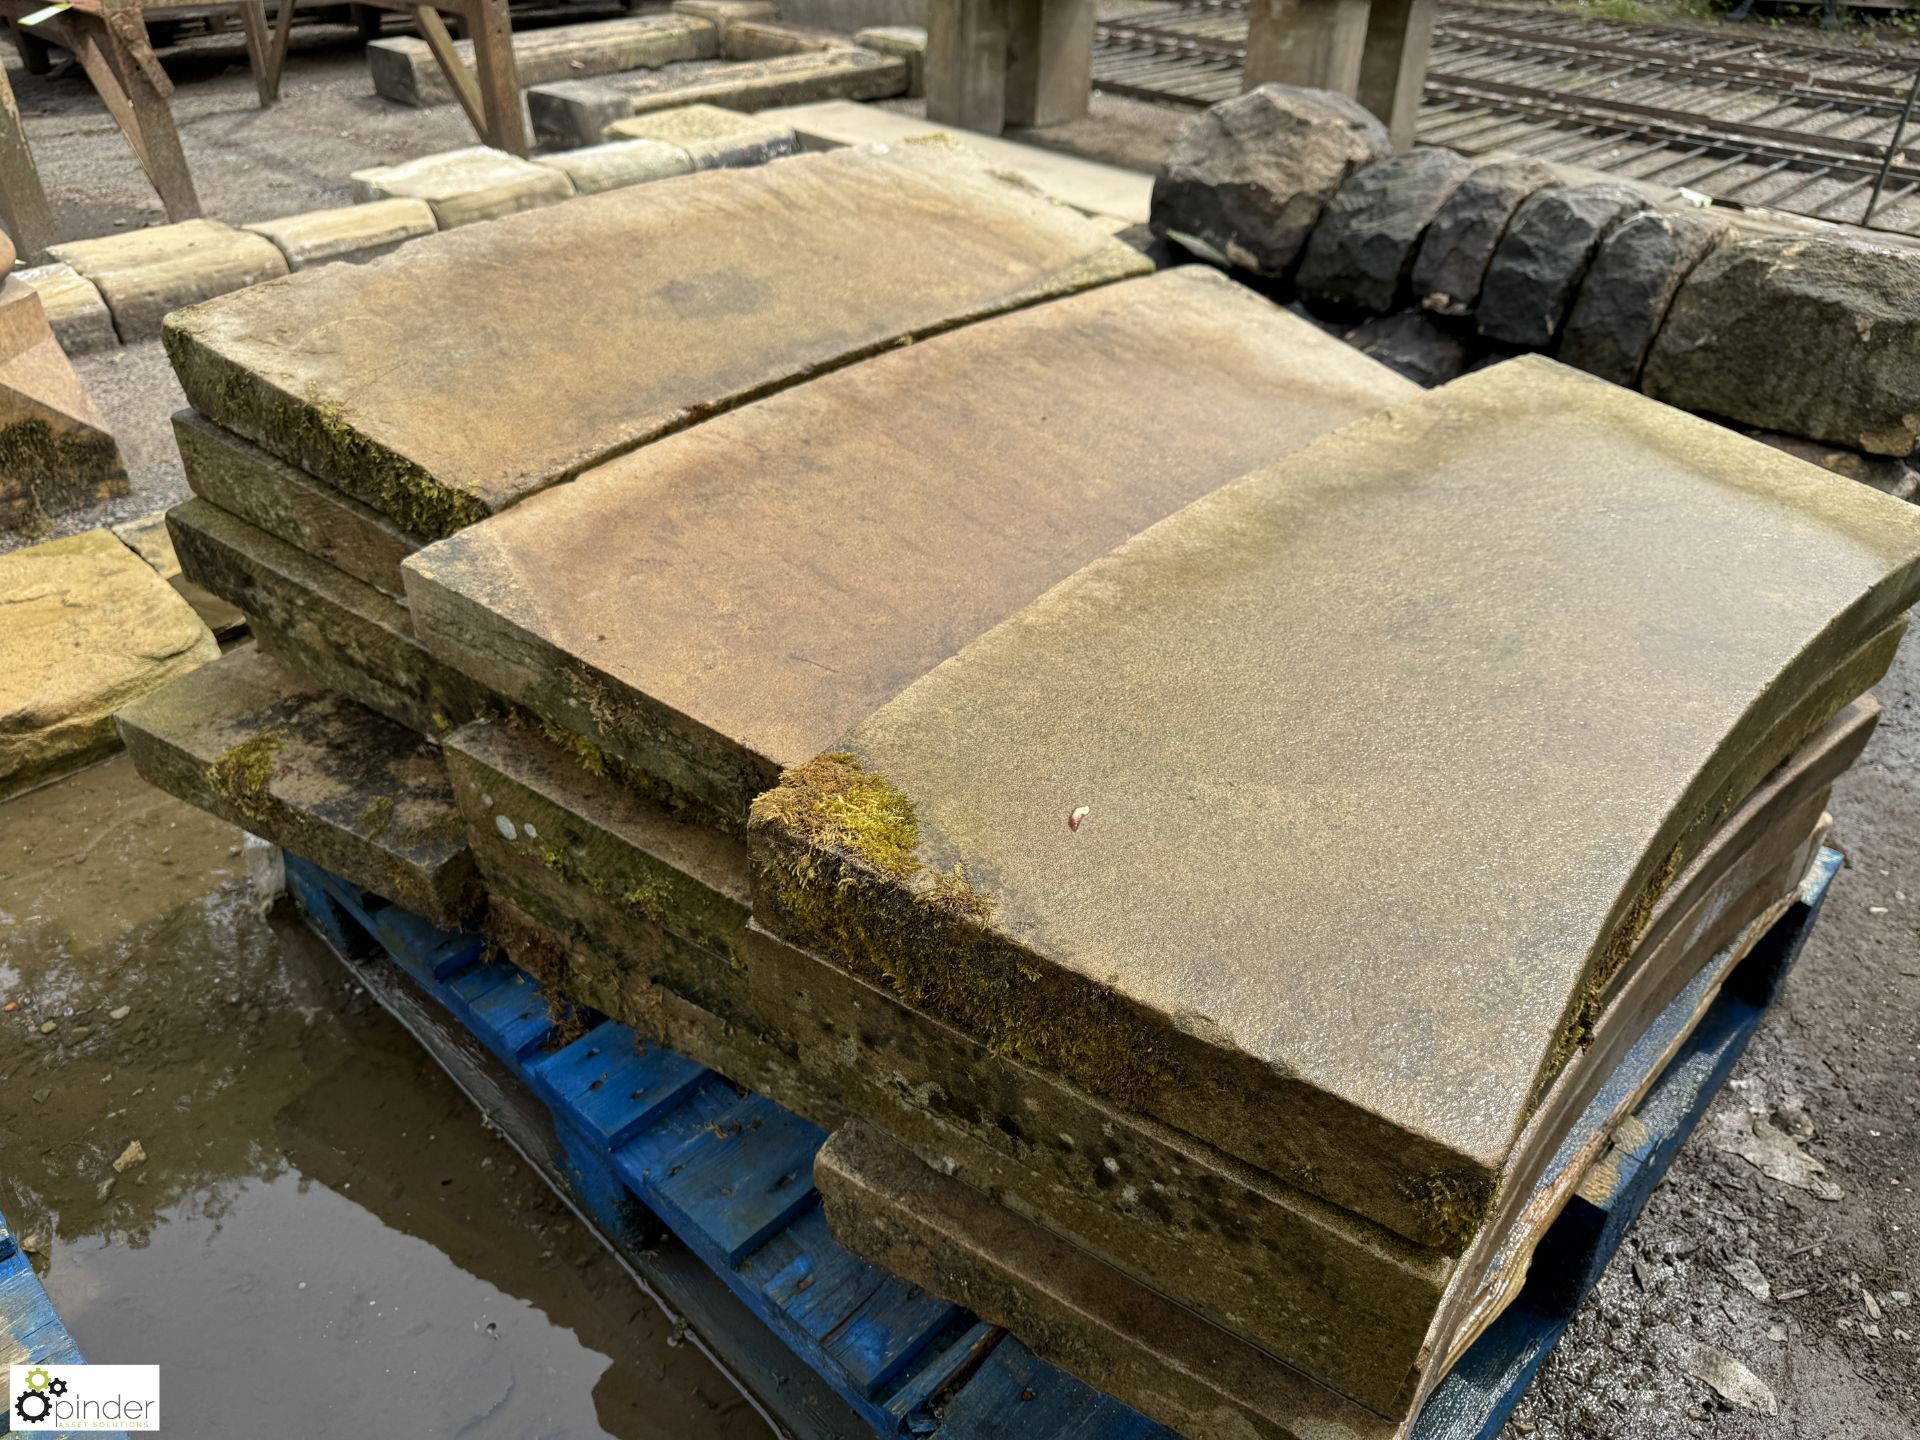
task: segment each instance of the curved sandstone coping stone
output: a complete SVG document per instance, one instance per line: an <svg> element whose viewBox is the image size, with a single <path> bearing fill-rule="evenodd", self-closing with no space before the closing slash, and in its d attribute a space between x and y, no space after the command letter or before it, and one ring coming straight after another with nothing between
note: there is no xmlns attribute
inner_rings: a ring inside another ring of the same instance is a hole
<svg viewBox="0 0 1920 1440"><path fill-rule="evenodd" d="M421 734L438 737L454 727L499 708L473 681L439 660L418 643L407 608L387 594L198 497L171 508L166 520L185 577L244 612L255 623L263 646L327 686Z"/></svg>
<svg viewBox="0 0 1920 1440"><path fill-rule="evenodd" d="M958 648L1115 544L1246 470L1413 393L1411 385L1245 289L1201 267L1186 267L981 324L841 371L660 442L410 557L403 568L418 635L452 666L743 826L751 798Z"/></svg>
<svg viewBox="0 0 1920 1440"><path fill-rule="evenodd" d="M466 919L480 898L465 834L438 751L412 732L312 683L265 654L242 648L123 708L117 717L121 735L142 777L159 788L282 845L449 929Z"/></svg>
<svg viewBox="0 0 1920 1440"><path fill-rule="evenodd" d="M1088 1212L1061 1208L1062 1186L981 1169L963 1141L933 1140L856 1104L848 1108L941 1174L975 1192L982 1203L962 1230L980 1238L1018 1216L1044 1227L1065 1266L1037 1262L1030 1246L1002 1238L991 1250L996 1299L989 1303L961 1290L971 1268L950 1251L933 1263L895 1267L935 1292L976 1306L983 1317L1011 1327L1037 1351L1150 1415L1197 1437L1243 1440L1247 1434L1324 1435L1344 1403L1328 1391L1271 1390L1302 1357L1301 1332L1351 1330L1343 1361L1387 1388L1391 1403L1369 1402L1382 1416L1409 1417L1525 1279L1533 1249L1640 1096L1648 1079L1662 1071L1732 972L1798 894L1826 827L1822 807L1833 780L1859 751L1878 712L1869 699L1854 706L1770 778L1662 902L1663 933L1648 943L1669 953L1639 975L1654 982L1619 997L1604 1019L1605 1043L1567 1072L1554 1094L1568 1106L1540 1130L1526 1167L1509 1171L1502 1189L1508 1206L1484 1224L1438 1305L1423 1291L1430 1329L1417 1353L1387 1345L1350 1299L1321 1284L1304 1293L1319 1318L1279 1345L1262 1346L1278 1362L1203 1371L1219 1403L1198 1419L1179 1397L1187 1357L1231 1353L1259 1333L1221 1319L1195 1298L1241 1268L1204 1254L1209 1234L1247 1245L1256 1237L1224 1219L1198 1233L1186 1271L1170 1283L1111 1248L1112 1218L1083 1229ZM870 1259L892 1263L871 1227L885 1207L872 1195L830 1212L836 1237ZM1045 1320L1027 1308L1050 1293L1063 1271L1105 1276L1086 1304ZM1212 1330L1189 1315L1173 1324L1138 1325L1125 1316L1148 1295L1186 1304L1221 1326ZM1310 1269L1287 1273L1304 1236L1278 1249L1282 1267L1252 1263L1243 1286L1274 1275L1279 1290L1293 1289ZM1127 1157L1108 1186L1159 1187ZM896 1094L939 1093L939 1086L915 1086L915 1065L892 1077ZM1205 1164L1175 1169L1179 1189L1210 1178ZM1347 1261L1331 1246L1317 1258L1329 1278ZM796 989L796 1011L818 1007L804 984ZM1391 1285L1364 1294L1363 1304L1383 1306ZM901 1232L932 1240L923 1217ZM1142 1231L1168 1247L1181 1237ZM1333 1378L1309 1364L1302 1367L1324 1383Z"/></svg>
<svg viewBox="0 0 1920 1440"><path fill-rule="evenodd" d="M1148 261L1073 213L983 176L957 175L948 166L852 151L805 157L747 172L715 171L606 193L419 240L361 267L324 266L170 315L166 346L191 405L210 419L390 515L408 532L434 539L692 421L910 338L1147 270Z"/></svg>
<svg viewBox="0 0 1920 1440"><path fill-rule="evenodd" d="M1534 1097L1579 1044L1586 1001L1615 978L1657 899L1729 808L1853 694L1807 711L1799 702L1920 594L1920 513L1708 424L1539 358L1486 369L1337 433L1193 505L1088 567L933 671L753 806L757 922L872 977L987 1040L1422 1242L1456 1244L1479 1223Z"/></svg>
<svg viewBox="0 0 1920 1440"><path fill-rule="evenodd" d="M175 441L193 494L302 551L396 598L405 594L400 564L420 543L397 528L390 519L335 488L318 481L186 408L172 416Z"/></svg>

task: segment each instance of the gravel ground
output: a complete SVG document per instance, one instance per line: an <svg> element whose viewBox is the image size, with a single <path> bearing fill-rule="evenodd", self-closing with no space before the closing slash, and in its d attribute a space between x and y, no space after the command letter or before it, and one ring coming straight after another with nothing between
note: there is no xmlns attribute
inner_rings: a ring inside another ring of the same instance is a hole
<svg viewBox="0 0 1920 1440"><path fill-rule="evenodd" d="M1835 791L1831 842L1849 856L1813 935L1777 1006L1516 1414L1507 1437L1648 1440L1674 1436L1894 1440L1920 1431L1920 1310L1907 1297L1920 1286L1920 1159L1915 1140L1920 1104L1920 828L1920 642L1909 640L1878 693L1886 713L1867 753ZM1757 1124L1786 1129L1823 1166L1831 1200L1767 1177L1728 1150ZM1735 1358L1771 1390L1778 1414L1731 1405L1694 1375L1712 1350Z"/></svg>
<svg viewBox="0 0 1920 1440"><path fill-rule="evenodd" d="M1916 1129L1920 1124L1920 784L1920 641L1910 642L1879 692L1887 714L1869 752L1836 794L1834 840L1850 857L1798 970L1715 1106L1505 1432L1509 1437L1645 1440L1676 1435L1894 1439L1920 1433L1920 1310L1903 1298L1919 1288ZM168 53L185 144L210 216L242 222L346 201L349 170L471 142L457 109L405 110L374 98L350 31L303 32L279 107L260 112L234 42L204 41ZM158 221L158 208L129 154L79 78L26 76L8 62L64 239ZM165 418L181 401L157 343L81 359L78 367L116 428L136 482L133 496L62 523L63 531L163 508L184 492ZM1092 120L1061 140L1080 152L1150 167L1184 118L1132 102L1101 99ZM1756 1123L1783 1127L1840 1193L1829 1199L1767 1177L1726 1149ZM1718 1353L1744 1365L1773 1397L1774 1414L1727 1401L1700 1377Z"/></svg>

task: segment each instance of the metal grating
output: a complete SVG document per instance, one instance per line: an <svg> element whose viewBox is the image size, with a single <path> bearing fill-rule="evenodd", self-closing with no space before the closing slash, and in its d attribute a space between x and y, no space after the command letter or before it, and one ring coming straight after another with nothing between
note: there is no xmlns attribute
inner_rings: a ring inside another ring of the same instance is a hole
<svg viewBox="0 0 1920 1440"><path fill-rule="evenodd" d="M1915 57L1793 42L1739 26L1701 29L1613 21L1482 4L1454 3L1438 13L1419 132L1419 140L1477 154L1497 149L1697 190L1725 203L1766 207L1920 235L1920 150L1910 115L1920 83L1920 62ZM1104 92L1204 107L1240 93L1247 24L1246 0L1172 0L1107 17L1096 30L1093 83Z"/></svg>

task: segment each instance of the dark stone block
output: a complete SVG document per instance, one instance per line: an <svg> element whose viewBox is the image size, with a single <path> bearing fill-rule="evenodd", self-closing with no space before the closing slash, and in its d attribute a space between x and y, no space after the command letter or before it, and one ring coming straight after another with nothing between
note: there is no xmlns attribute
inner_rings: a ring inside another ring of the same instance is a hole
<svg viewBox="0 0 1920 1440"><path fill-rule="evenodd" d="M1154 183L1150 221L1152 228L1210 259L1272 277L1290 272L1326 206L1355 170L1387 157L1392 151L1386 127L1353 100L1330 92L1270 84L1210 108L1179 138Z"/></svg>
<svg viewBox="0 0 1920 1440"><path fill-rule="evenodd" d="M1422 148L1388 158L1355 173L1331 200L1307 244L1295 282L1306 301L1334 314L1385 314L1406 302L1411 273L1425 230L1474 166L1467 158L1447 149Z"/></svg>
<svg viewBox="0 0 1920 1440"><path fill-rule="evenodd" d="M1450 194L1427 228L1415 261L1411 282L1413 294L1425 309L1454 318L1470 314L1479 298L1487 268L1517 208L1533 193L1557 182L1554 170L1542 163L1525 159L1492 163L1476 170Z"/></svg>
<svg viewBox="0 0 1920 1440"><path fill-rule="evenodd" d="M1522 202L1490 262L1477 309L1477 324L1481 335L1505 345L1536 350L1551 349L1567 310L1605 232L1623 218L1648 207L1639 193L1618 184L1544 188Z"/></svg>
<svg viewBox="0 0 1920 1440"><path fill-rule="evenodd" d="M1721 217L1705 214L1648 212L1628 217L1604 236L1565 323L1558 352L1559 359L1628 388L1637 384L1645 358L1684 278L1726 236L1727 224Z"/></svg>

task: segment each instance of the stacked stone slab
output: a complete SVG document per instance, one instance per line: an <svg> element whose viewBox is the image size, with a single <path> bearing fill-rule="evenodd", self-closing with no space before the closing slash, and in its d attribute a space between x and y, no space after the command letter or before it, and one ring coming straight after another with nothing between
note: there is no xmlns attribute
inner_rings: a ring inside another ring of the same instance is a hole
<svg viewBox="0 0 1920 1440"><path fill-rule="evenodd" d="M363 268L309 271L176 317L168 336L191 401L178 432L199 497L173 516L187 573L246 608L271 655L230 657L122 717L143 773L445 923L472 918L552 986L833 1128L817 1177L843 1240L1013 1329L1036 1350L1189 1435L1395 1435L1487 1314L1549 1213L1618 1116L1600 1088L1657 1016L1712 989L1792 896L1822 833L1828 793L1873 728L1871 701L1920 585L1920 514L1792 458L1543 360L1512 361L1424 396L1316 327L1202 266L1158 273L1067 211L937 160L846 153L684 178L425 240ZM1421 227L1396 228L1384 262L1352 224L1314 273L1409 284ZM513 272L491 311L447 307L454 274ZM1458 166L1414 163L1430 218L1447 211Z"/></svg>
<svg viewBox="0 0 1920 1440"><path fill-rule="evenodd" d="M997 1168L870 1109L859 1115L926 1163L891 1172L870 1146L820 1176L844 1238L1022 1330L1023 1338L1189 1434L1321 1434L1363 1408L1393 1434L1436 1378L1550 1157L1633 1035L1715 957L1737 952L1793 892L1815 844L1828 788L1863 743L1871 714L1846 707L1884 670L1920 584L1920 515L1723 431L1544 361L1512 361L1331 435L1123 544L927 675L754 805L751 966L774 950L890 995L921 1037L887 1053L894 1088L931 1087L954 1129L1015 1127L1024 1146ZM995 1275L983 1258L1019 1227L958 1202L937 1220L883 1175L932 1176L926 1165L1076 1245L1088 1289L1063 1297L1040 1233ZM930 1049L934 1032L1035 1079L953 1088L967 1068ZM1158 1295L1215 1322L1219 1345L1156 1334L1142 1318ZM1109 1107L1106 1123L1039 1130L1043 1083ZM1374 1257L1365 1289L1344 1289L1334 1257ZM879 1028L869 1013L838 1011L861 1037ZM1219 1235L1259 1239L1232 1257Z"/></svg>
<svg viewBox="0 0 1920 1440"><path fill-rule="evenodd" d="M611 124L634 115L692 104L709 104L746 112L828 99L870 100L906 94L911 84L911 62L894 47L872 48L833 36L740 17L719 25L689 12L653 18L658 25L677 28L677 53L608 71L543 75L541 83L528 83L527 106L537 135L557 146L593 145L607 135ZM663 71L667 58L713 60L702 72Z"/></svg>
<svg viewBox="0 0 1920 1440"><path fill-rule="evenodd" d="M1086 222L1008 185L920 161L846 153L748 171L716 170L433 236L360 267L319 267L174 314L165 333L191 406L175 418L176 437L196 498L170 512L168 527L185 577L241 609L271 663L229 659L191 691L124 717L136 754L155 779L212 807L223 793L205 778L227 753L276 728L271 775L347 774L352 758L333 754L353 730L437 741L462 724L511 713L500 697L420 644L400 564L423 544L701 418L867 356L1002 311L1144 271L1142 258ZM451 923L477 898L471 887L425 877L390 815L332 813L319 829L294 823L315 792L295 787L285 803L242 818L294 847L327 836L329 863L387 897ZM847 234L882 229L889 245L849 248ZM441 829L462 829L443 794ZM484 277L509 274L514 283L473 289Z"/></svg>

